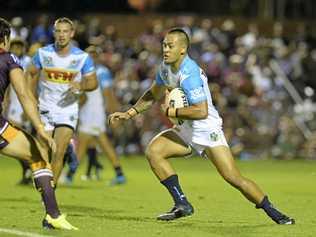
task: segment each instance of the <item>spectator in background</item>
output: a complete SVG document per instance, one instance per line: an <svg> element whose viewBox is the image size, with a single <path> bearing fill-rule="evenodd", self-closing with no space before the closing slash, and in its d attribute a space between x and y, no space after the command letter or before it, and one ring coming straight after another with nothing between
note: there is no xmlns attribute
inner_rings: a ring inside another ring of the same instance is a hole
<svg viewBox="0 0 316 237"><path fill-rule="evenodd" d="M28 28L23 25L23 21L22 17L15 17L11 19L11 37L12 39L17 38L19 38L26 42L26 39L27 41L29 35L29 31Z"/></svg>
<svg viewBox="0 0 316 237"><path fill-rule="evenodd" d="M49 19L47 15L43 14L38 17L37 20L36 26L34 27L31 33L31 40L30 38L31 43L35 43L38 42L44 45L48 44L53 42L54 39L53 34L53 26L49 24Z"/></svg>

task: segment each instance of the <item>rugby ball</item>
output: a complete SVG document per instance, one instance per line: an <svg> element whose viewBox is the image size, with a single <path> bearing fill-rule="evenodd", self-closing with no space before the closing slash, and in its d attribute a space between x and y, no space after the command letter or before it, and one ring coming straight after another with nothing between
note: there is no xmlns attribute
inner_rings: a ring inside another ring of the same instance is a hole
<svg viewBox="0 0 316 237"><path fill-rule="evenodd" d="M166 99L166 103L169 107L174 108L180 108L189 106L189 103L187 98L184 92L181 88L173 88L169 93ZM180 125L183 124L183 120L175 118L169 118L169 119L172 123L176 125Z"/></svg>

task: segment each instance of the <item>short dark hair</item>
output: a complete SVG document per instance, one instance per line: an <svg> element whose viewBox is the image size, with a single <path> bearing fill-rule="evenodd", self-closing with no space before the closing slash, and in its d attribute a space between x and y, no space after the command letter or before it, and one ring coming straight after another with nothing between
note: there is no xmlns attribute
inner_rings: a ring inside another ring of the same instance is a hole
<svg viewBox="0 0 316 237"><path fill-rule="evenodd" d="M10 38L11 30L11 26L9 22L2 18L0 18L0 43L3 43L5 39L6 36L8 40Z"/></svg>
<svg viewBox="0 0 316 237"><path fill-rule="evenodd" d="M56 27L56 24L61 23L66 23L70 24L72 29L74 29L74 26L73 21L66 17L63 17L56 19L54 23L54 27Z"/></svg>
<svg viewBox="0 0 316 237"><path fill-rule="evenodd" d="M17 37L12 39L11 39L10 43L11 47L13 45L20 45L24 47L26 46L26 41L21 38Z"/></svg>
<svg viewBox="0 0 316 237"><path fill-rule="evenodd" d="M186 46L187 44L187 48L189 48L190 44L190 39L189 35L183 28L179 27L174 27L176 28L173 28L169 30L168 30L167 34L178 33L184 35Z"/></svg>

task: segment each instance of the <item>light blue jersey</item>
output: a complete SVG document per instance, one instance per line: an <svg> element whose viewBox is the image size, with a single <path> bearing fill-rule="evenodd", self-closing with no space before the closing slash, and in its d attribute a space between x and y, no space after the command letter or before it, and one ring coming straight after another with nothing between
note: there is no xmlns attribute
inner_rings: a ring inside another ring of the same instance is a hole
<svg viewBox="0 0 316 237"><path fill-rule="evenodd" d="M201 120L195 120L191 121L187 120L182 126L188 126L193 128L193 132L200 132L207 131L211 128L222 128L222 120L214 106L212 102L211 94L209 89L208 84L207 78L202 69L188 56L186 56L180 66L180 68L177 73L172 72L170 66L162 62L156 75L156 84L158 85L165 86L170 89L178 87L182 88L186 95L188 99L190 105L197 104L207 100L208 106L208 118Z"/></svg>
<svg viewBox="0 0 316 237"><path fill-rule="evenodd" d="M78 103L76 101L66 106L64 106L63 100L66 92L69 88L69 83L73 81L80 82L83 76L93 73L95 70L94 62L88 54L75 46L71 46L70 51L68 55L59 55L56 51L55 44L50 44L50 45L40 48L36 53L32 61L34 66L42 71L39 83L40 90L39 97L39 106L41 110L52 110L59 111L63 110L63 107L66 107L68 111L73 109L73 110L78 112Z"/></svg>

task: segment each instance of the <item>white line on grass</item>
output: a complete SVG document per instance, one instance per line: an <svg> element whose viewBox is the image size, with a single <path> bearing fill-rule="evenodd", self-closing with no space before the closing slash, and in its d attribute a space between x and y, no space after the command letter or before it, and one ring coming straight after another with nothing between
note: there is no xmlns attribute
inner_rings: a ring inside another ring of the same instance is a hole
<svg viewBox="0 0 316 237"><path fill-rule="evenodd" d="M13 229L0 228L0 232L19 236L30 237L52 237L54 236L45 235L41 235L36 233L28 232L21 231Z"/></svg>

